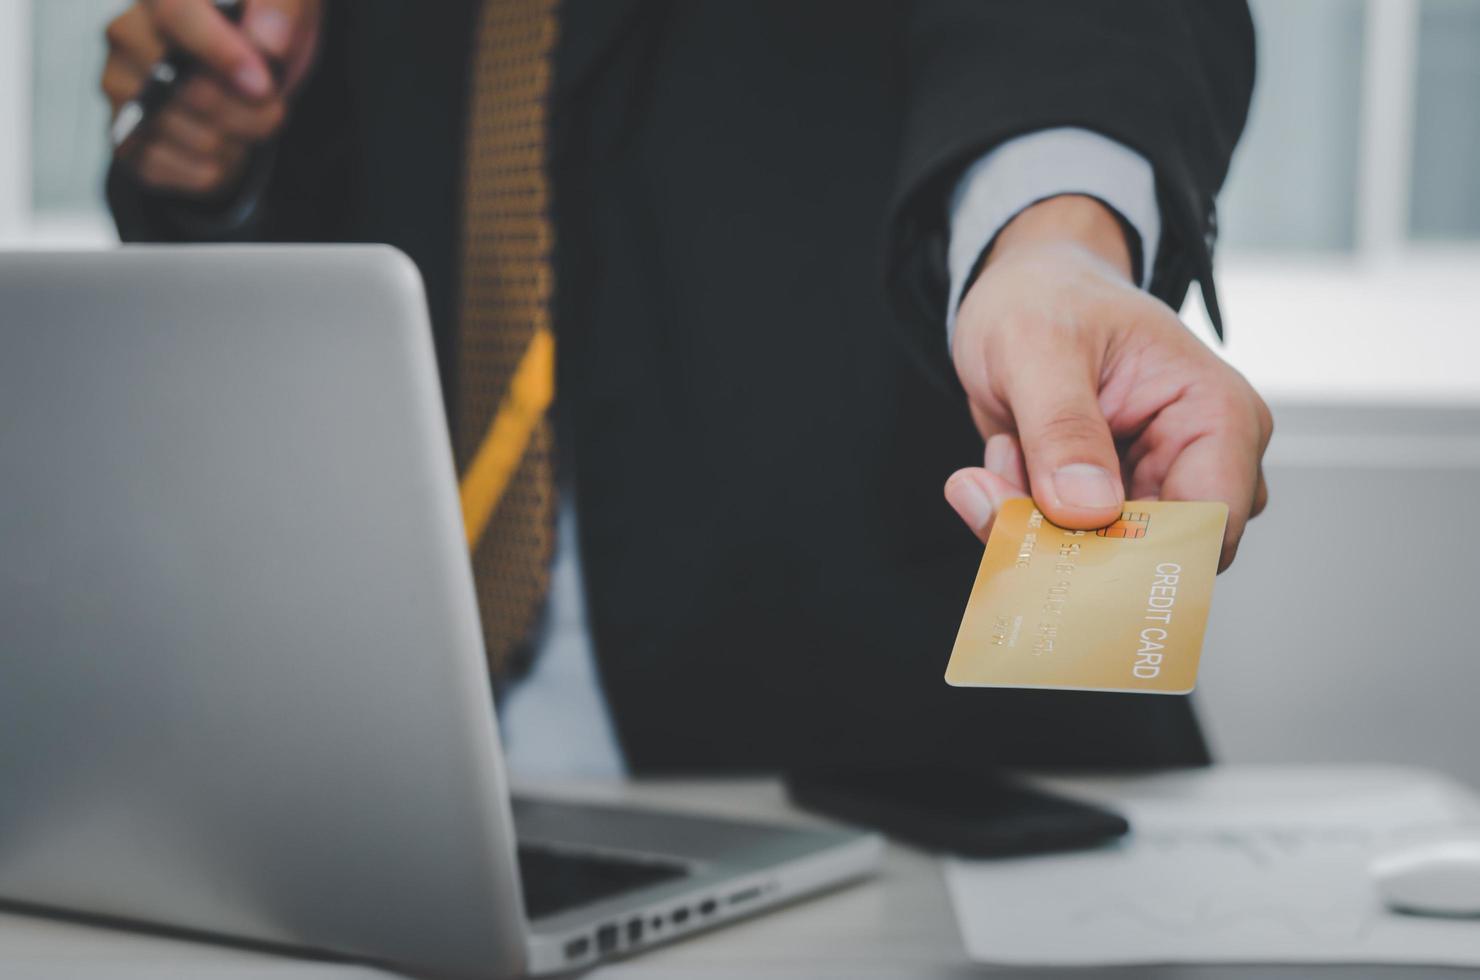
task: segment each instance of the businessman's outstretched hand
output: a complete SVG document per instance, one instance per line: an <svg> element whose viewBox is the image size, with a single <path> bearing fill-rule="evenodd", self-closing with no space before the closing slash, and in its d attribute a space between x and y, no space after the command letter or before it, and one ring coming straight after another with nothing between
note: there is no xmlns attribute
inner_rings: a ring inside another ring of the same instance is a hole
<svg viewBox="0 0 1480 980"><path fill-rule="evenodd" d="M291 95L308 71L314 55L321 16L321 0L248 0L240 25L234 25L207 0L137 0L107 26L108 56L100 84L115 113L142 89L150 67L170 49L184 51L203 65L203 70L186 82L171 103L122 148L120 158L147 187L160 191L205 198L229 193L240 179L252 148L274 137L285 120Z"/></svg>
<svg viewBox="0 0 1480 980"><path fill-rule="evenodd" d="M946 482L945 497L984 542L1000 503L1029 492L1048 519L1067 528L1103 527L1118 517L1125 499L1216 500L1230 508L1219 570L1231 564L1248 519L1262 511L1267 494L1260 464L1272 430L1271 413L1249 384L1186 329L1172 309L1131 283L1129 254L1118 219L1095 199L1072 195L1049 199L1025 210L1003 230L960 308L953 343L954 363L986 443L985 466L959 470Z"/></svg>

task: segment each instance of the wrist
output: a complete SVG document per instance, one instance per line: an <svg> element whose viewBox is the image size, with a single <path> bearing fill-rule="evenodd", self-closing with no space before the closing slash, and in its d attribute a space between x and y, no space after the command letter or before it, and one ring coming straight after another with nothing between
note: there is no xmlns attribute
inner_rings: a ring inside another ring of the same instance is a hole
<svg viewBox="0 0 1480 980"><path fill-rule="evenodd" d="M1063 194L1042 200L1020 211L998 234L984 257L983 268L1021 249L1040 246L1073 246L1086 250L1111 267L1129 282L1133 282L1135 257L1123 222L1113 210L1095 198L1079 194Z"/></svg>

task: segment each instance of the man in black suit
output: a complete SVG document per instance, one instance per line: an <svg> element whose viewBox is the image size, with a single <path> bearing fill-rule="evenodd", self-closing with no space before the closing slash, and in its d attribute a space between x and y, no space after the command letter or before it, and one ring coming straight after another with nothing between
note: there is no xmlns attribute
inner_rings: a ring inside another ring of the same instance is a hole
<svg viewBox="0 0 1480 980"><path fill-rule="evenodd" d="M208 68L114 163L108 191L124 239L139 240L384 241L406 250L424 274L460 465L471 472L537 343L520 343L485 376L472 369L510 326L559 337L557 403L520 442L507 492L491 494L485 548L545 556L534 571L487 571L474 551L496 679L508 684L513 753L583 743L570 729L603 712L598 703L562 710L573 684L552 675L597 667L616 736L617 762L641 771L802 766L839 761L1148 765L1204 763L1207 752L1185 699L950 690L940 677L981 549L938 496L983 540L1002 500L1029 492L1054 522L1087 529L1113 521L1127 496L1225 500L1230 508L1224 565L1266 497L1259 466L1271 425L1259 396L1180 325L1174 311L1196 278L1217 324L1211 277L1215 197L1243 123L1253 78L1252 27L1242 0L880 0L462 0L250 0L239 29L201 0L140 0L112 24L103 88L117 107L169 43L197 54ZM560 543L546 534L557 506L540 481L559 483ZM534 650L532 679L514 682Z"/></svg>

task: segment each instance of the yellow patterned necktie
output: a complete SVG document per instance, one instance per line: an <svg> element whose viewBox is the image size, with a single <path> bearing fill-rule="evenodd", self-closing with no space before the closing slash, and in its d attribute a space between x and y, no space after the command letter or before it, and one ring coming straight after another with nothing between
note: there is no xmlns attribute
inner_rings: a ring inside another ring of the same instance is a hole
<svg viewBox="0 0 1480 980"><path fill-rule="evenodd" d="M462 477L461 498L490 668L496 683L510 672L513 656L525 647L548 590L554 541L555 489L552 427L547 413L554 391L554 343L550 320L553 233L546 162L549 99L559 0L484 0L479 17L471 78L463 202L462 287L457 364L456 456Z"/></svg>

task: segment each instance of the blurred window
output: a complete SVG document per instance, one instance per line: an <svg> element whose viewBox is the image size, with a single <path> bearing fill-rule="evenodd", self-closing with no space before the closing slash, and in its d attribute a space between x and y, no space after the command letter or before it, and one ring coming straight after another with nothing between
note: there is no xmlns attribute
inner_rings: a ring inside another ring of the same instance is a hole
<svg viewBox="0 0 1480 980"><path fill-rule="evenodd" d="M109 115L98 85L105 52L101 27L124 7L120 0L69 0L32 3L32 83L33 101L31 153L33 207L38 213L71 214L98 213L102 206L99 175L107 161L105 134Z"/></svg>
<svg viewBox="0 0 1480 980"><path fill-rule="evenodd" d="M1365 9L1364 0L1255 0L1251 5L1257 29L1257 81L1248 129L1238 149L1219 206L1221 240L1231 248L1322 250L1352 250L1355 240Z"/></svg>
<svg viewBox="0 0 1480 980"><path fill-rule="evenodd" d="M106 238L111 230L102 195L102 180L109 154L106 141L108 110L98 85L105 54L103 27L127 4L122 0L31 0L31 77L30 190L33 224L42 235Z"/></svg>
<svg viewBox="0 0 1480 980"><path fill-rule="evenodd" d="M1351 254L1372 246L1364 227L1377 227L1377 239L1480 240L1480 112L1480 3L1475 0L1251 0L1258 36L1259 77L1247 132L1234 161L1220 205L1222 240L1231 251ZM0 99L25 103L0 109L0 119L30 119L20 165L0 167L0 182L26 186L0 187L0 199L17 198L31 219L21 232L48 239L106 240L110 233L101 193L101 175L106 165L106 108L97 88L106 22L125 6L125 0L0 0L0 24L26 24L31 55L12 79L0 66ZM1412 19L1413 47L1373 44L1374 25L1403 23ZM1398 77L1398 119L1376 118L1375 95L1394 89L1372 77L1382 71ZM1362 136L1374 125L1393 128L1400 147ZM1383 208L1396 209L1397 231L1384 233ZM0 224L18 221L0 207ZM0 227L0 237L14 237L19 229ZM1373 166L1373 153L1391 158Z"/></svg>
<svg viewBox="0 0 1480 980"><path fill-rule="evenodd" d="M1219 285L1228 338L1214 347L1272 401L1480 403L1480 333L1471 328L1480 290L1480 38L1480 0L1250 0L1257 31L1258 80L1245 138L1236 152L1220 207ZM1204 309L1190 302L1181 310L1185 320L1212 343Z"/></svg>
<svg viewBox="0 0 1480 980"><path fill-rule="evenodd" d="M1420 15L1410 199L1410 230L1414 239L1480 239L1480 3L1473 0L1423 0Z"/></svg>
<svg viewBox="0 0 1480 980"><path fill-rule="evenodd" d="M1220 204L1220 270L1232 341L1221 349L1257 381L1276 378L1294 388L1299 377L1275 371L1293 356L1278 347L1294 336L1312 334L1311 320L1325 320L1345 301L1343 350L1389 336L1391 315L1417 287L1409 274L1446 284L1449 304L1410 330L1414 379L1421 378L1419 356L1467 342L1453 328L1460 306L1480 304L1470 277L1440 271L1438 262L1480 263L1480 42L1480 0L1251 0L1258 42L1258 80L1245 137L1238 150ZM128 0L0 0L0 243L102 245L114 239L100 190L107 161L106 107L98 88L105 24ZM1325 367L1312 361L1291 367L1332 388L1370 389L1381 364L1335 369L1328 354ZM1275 285L1274 269L1298 276L1299 311ZM1183 312L1195 326L1205 318L1193 302Z"/></svg>

